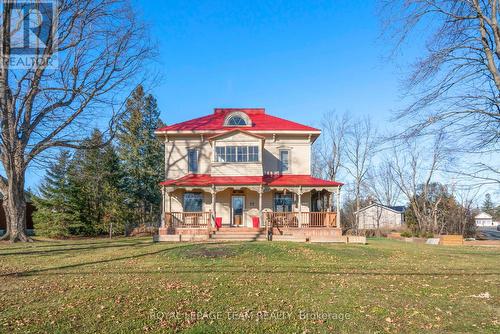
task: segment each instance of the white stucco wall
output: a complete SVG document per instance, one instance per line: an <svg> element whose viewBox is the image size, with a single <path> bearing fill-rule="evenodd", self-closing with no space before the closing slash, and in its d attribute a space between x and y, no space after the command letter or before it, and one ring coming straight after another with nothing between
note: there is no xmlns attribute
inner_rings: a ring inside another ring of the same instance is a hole
<svg viewBox="0 0 500 334"><path fill-rule="evenodd" d="M359 212L359 229L376 229L378 225L381 228L391 228L398 227L402 225L402 214L386 208L379 206L374 205L364 210ZM377 219L380 220L377 226Z"/></svg>
<svg viewBox="0 0 500 334"><path fill-rule="evenodd" d="M188 149L193 148L199 148L198 174L210 174L219 176L228 175L234 176L241 175L262 175L265 173L279 173L279 153L280 149L286 149L290 150L290 174L306 175L310 175L311 171L311 143L308 134L298 135L277 135L265 134L265 140L264 149L260 148L262 161L255 163L221 163L212 161L213 145L259 145L259 140L254 137L239 133L225 138L218 139L211 143L208 139L208 135L203 136L198 134L186 135L170 135L165 142L165 180L177 179L188 174L188 159L187 157Z"/></svg>

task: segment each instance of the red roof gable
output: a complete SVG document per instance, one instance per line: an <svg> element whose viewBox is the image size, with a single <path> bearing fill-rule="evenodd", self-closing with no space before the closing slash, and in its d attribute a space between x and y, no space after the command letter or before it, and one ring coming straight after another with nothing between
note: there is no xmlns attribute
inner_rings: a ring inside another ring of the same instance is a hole
<svg viewBox="0 0 500 334"><path fill-rule="evenodd" d="M213 185L257 185L280 186L315 186L332 187L342 186L343 183L315 178L308 175L285 175L263 176L212 176L208 174L189 174L176 180L170 180L159 183L165 186L171 185L180 186L194 186L205 187Z"/></svg>
<svg viewBox="0 0 500 334"><path fill-rule="evenodd" d="M163 127L157 130L158 132L177 131L191 131L202 130L215 131L226 130L243 129L247 131L270 131L274 130L278 131L282 130L289 131L321 131L315 128L266 114L264 108L243 108L239 109L235 108L215 108L213 114L197 118L183 122ZM240 127L228 126L224 126L224 121L227 115L233 112L242 112L248 115L252 123L251 126Z"/></svg>
<svg viewBox="0 0 500 334"><path fill-rule="evenodd" d="M252 133L251 133L240 128L232 130L225 132L211 136L207 139L210 141L214 140L218 138L230 135L237 133L242 133L256 138L265 140L265 137Z"/></svg>

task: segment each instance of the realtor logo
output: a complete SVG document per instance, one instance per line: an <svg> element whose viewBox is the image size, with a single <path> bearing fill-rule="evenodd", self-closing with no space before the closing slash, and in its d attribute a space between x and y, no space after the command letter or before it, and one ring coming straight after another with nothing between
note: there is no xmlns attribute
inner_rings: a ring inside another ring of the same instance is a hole
<svg viewBox="0 0 500 334"><path fill-rule="evenodd" d="M56 46L57 38L57 19L56 0L3 0L0 4L2 19L2 24L6 24L10 25L10 52L3 49L3 40L1 53L3 61L1 65L6 66L10 69L28 69L37 66L45 66L48 68L57 68L57 50ZM7 23L5 18L8 18Z"/></svg>

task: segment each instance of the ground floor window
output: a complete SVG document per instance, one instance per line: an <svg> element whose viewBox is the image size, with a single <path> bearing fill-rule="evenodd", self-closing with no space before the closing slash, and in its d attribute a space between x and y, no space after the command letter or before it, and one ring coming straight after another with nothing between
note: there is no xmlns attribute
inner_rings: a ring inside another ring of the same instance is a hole
<svg viewBox="0 0 500 334"><path fill-rule="evenodd" d="M275 193L274 196L274 211L277 212L290 212L292 211L293 199L293 194L289 193L286 194L282 193Z"/></svg>
<svg viewBox="0 0 500 334"><path fill-rule="evenodd" d="M203 195L201 193L186 192L184 195L183 202L183 206L184 212L201 212L202 210Z"/></svg>

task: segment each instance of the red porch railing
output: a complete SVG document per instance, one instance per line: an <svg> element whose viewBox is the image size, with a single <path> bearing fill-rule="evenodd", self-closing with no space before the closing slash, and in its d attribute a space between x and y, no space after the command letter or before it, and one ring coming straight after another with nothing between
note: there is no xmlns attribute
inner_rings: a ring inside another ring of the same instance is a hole
<svg viewBox="0 0 500 334"><path fill-rule="evenodd" d="M336 227L336 212L267 212L264 215L264 219L267 225L280 228L296 228L300 227L304 228L331 227Z"/></svg>
<svg viewBox="0 0 500 334"><path fill-rule="evenodd" d="M166 212L165 215L165 224L167 227L178 228L209 228L211 225L211 212Z"/></svg>

